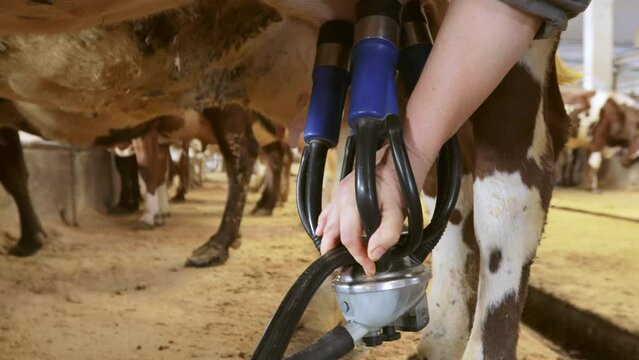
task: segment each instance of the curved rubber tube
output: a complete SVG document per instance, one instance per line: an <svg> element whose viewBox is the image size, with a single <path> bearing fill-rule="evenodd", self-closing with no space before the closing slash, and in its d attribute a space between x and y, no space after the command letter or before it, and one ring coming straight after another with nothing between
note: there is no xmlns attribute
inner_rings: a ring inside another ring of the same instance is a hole
<svg viewBox="0 0 639 360"><path fill-rule="evenodd" d="M360 118L355 122L356 136L356 152L355 183L356 201L359 213L365 233L369 239L379 226L381 221L381 214L379 209L376 185L376 156L378 137L383 123L376 119L370 118Z"/></svg>
<svg viewBox="0 0 639 360"><path fill-rule="evenodd" d="M281 359L304 312L313 296L321 285L337 268L355 264L355 260L343 246L338 246L319 258L309 266L293 285L284 298L266 330L251 359L256 360L268 360Z"/></svg>
<svg viewBox="0 0 639 360"><path fill-rule="evenodd" d="M287 360L331 360L340 359L354 349L354 341L347 329L341 326L338 326L321 337L318 341L304 349L284 359Z"/></svg>

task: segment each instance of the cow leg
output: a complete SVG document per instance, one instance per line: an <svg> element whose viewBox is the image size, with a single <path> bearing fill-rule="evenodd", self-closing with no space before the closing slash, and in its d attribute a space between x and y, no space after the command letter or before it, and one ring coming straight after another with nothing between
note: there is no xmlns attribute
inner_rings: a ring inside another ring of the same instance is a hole
<svg viewBox="0 0 639 360"><path fill-rule="evenodd" d="M129 214L138 210L140 193L138 178L138 170L136 156L134 155L122 157L117 155L114 155L115 164L121 180L121 188L119 200L117 205L109 210L109 214L115 215L122 214Z"/></svg>
<svg viewBox="0 0 639 360"><path fill-rule="evenodd" d="M21 236L17 244L9 250L9 254L22 257L32 255L42 247L42 240L46 237L29 195L28 186L28 174L18 133L15 129L3 128L0 131L0 180L7 191L13 198L16 203L19 213L21 229Z"/></svg>
<svg viewBox="0 0 639 360"><path fill-rule="evenodd" d="M183 202L187 199L185 197L188 191L189 183L190 179L189 178L190 167L189 160L189 144L186 140L183 144L182 150L177 166L177 172L179 179L179 183L178 187L174 196L171 200L173 202Z"/></svg>
<svg viewBox="0 0 639 360"><path fill-rule="evenodd" d="M266 168L267 168L264 180L264 188L261 197L250 214L257 215L270 216L275 208L280 192L282 171L283 167L283 159L284 155L279 141L277 141L262 147L262 157L265 161Z"/></svg>
<svg viewBox="0 0 639 360"><path fill-rule="evenodd" d="M158 160L158 172L160 173L161 179L160 178L161 183L158 187L157 192L159 207L159 211L162 218L163 219L170 216L170 209L168 193L168 182L169 178L168 174L168 170L170 158L169 147L168 145L161 145Z"/></svg>
<svg viewBox="0 0 639 360"><path fill-rule="evenodd" d="M140 175L146 186L146 192L144 196L145 210L135 227L136 229L141 230L152 229L154 226L162 224L162 220L158 195L158 189L163 181L165 172L162 172L162 167L160 163L160 148L158 144L158 139L159 135L157 130L153 130L140 138L135 139L132 141L135 151Z"/></svg>
<svg viewBox="0 0 639 360"><path fill-rule="evenodd" d="M205 109L203 114L210 121L225 163L228 182L228 193L222 220L218 230L206 243L197 249L193 253L186 261L186 266L200 267L221 265L228 259L230 246L238 246L239 229L246 200L249 180L258 153L258 144L252 133L249 112L236 105L228 105L223 109L215 108Z"/></svg>
<svg viewBox="0 0 639 360"><path fill-rule="evenodd" d="M589 172L590 177L589 178L590 182L588 185L589 189L594 192L599 192L598 181L598 175L603 161L603 157L602 150L598 150L592 151L588 158Z"/></svg>
<svg viewBox="0 0 639 360"><path fill-rule="evenodd" d="M560 149L565 137L563 126L565 114L557 85L550 83L547 90L552 95L545 97L543 81L538 76L551 77L556 75L552 71L546 76L545 63L534 45L529 52L538 59L527 59L514 67L493 93L473 116L475 144L475 178L473 187L474 209L474 226L480 254L478 295L470 338L462 359L494 359L515 360L521 314L525 300L531 264L540 240L548 209L554 181L554 149ZM527 66L542 66L538 70Z"/></svg>
<svg viewBox="0 0 639 360"><path fill-rule="evenodd" d="M280 188L281 190L279 196L278 205L283 206L288 200L290 189L290 174L293 161L293 154L287 142L281 142L281 146L283 147L283 163L281 177L281 184Z"/></svg>
<svg viewBox="0 0 639 360"><path fill-rule="evenodd" d="M433 276L431 284L431 290L428 297L430 320L428 325L425 329L418 348L418 354L413 359L443 360L452 359L461 359L469 337L476 303L479 259L479 253L473 227L472 174L467 174L463 177L460 195L456 208L453 213L442 237L432 253L432 268ZM427 201L428 209L434 209L435 199L428 196ZM427 194L434 195L435 191L424 189Z"/></svg>
<svg viewBox="0 0 639 360"><path fill-rule="evenodd" d="M249 183L249 191L253 193L258 193L263 186L265 181L265 177L267 176L268 168L264 163L263 158L262 160L263 155L261 152L258 159L255 163Z"/></svg>

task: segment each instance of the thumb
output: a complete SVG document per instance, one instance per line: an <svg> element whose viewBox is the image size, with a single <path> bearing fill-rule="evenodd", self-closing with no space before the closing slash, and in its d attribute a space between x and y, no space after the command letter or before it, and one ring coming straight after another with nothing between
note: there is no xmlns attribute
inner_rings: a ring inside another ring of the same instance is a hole
<svg viewBox="0 0 639 360"><path fill-rule="evenodd" d="M373 261L379 260L385 252L398 242L403 227L404 215L399 207L394 207L382 212L382 217L380 225L368 242L368 257Z"/></svg>

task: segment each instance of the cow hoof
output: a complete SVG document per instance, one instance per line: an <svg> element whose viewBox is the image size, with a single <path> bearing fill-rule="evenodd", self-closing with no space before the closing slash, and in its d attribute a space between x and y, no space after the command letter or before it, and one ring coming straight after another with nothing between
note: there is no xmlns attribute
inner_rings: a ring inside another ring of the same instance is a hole
<svg viewBox="0 0 639 360"><path fill-rule="evenodd" d="M146 231L153 230L155 226L146 222L142 221L139 221L134 225L133 230L138 231Z"/></svg>
<svg viewBox="0 0 639 360"><path fill-rule="evenodd" d="M43 240L46 236L42 233L39 233L35 235L27 238L23 237L16 245L9 249L8 254L19 257L27 257L32 255L36 253L42 246Z"/></svg>
<svg viewBox="0 0 639 360"><path fill-rule="evenodd" d="M162 214L156 214L154 217L154 226L158 227L166 225L165 224L165 216Z"/></svg>
<svg viewBox="0 0 639 360"><path fill-rule="evenodd" d="M273 210L269 210L265 208L256 208L251 211L251 215L256 216L272 216Z"/></svg>
<svg viewBox="0 0 639 360"><path fill-rule="evenodd" d="M185 196L184 194L176 194L171 200L172 203L182 203L186 201Z"/></svg>
<svg viewBox="0 0 639 360"><path fill-rule="evenodd" d="M206 245L194 251L192 255L188 257L185 263L185 267L202 267L217 266L221 265L225 263L229 257L229 250L217 244L209 244L211 245Z"/></svg>

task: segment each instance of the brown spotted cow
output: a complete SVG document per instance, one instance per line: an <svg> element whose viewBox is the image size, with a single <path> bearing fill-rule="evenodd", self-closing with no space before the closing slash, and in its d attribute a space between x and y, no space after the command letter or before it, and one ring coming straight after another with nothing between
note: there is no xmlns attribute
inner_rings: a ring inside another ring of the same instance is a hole
<svg viewBox="0 0 639 360"><path fill-rule="evenodd" d="M88 144L112 131L160 116L176 115L176 109L189 108L203 109L203 115L213 120L227 108L211 107L230 102L241 102L274 120L286 121L303 118L309 96L315 41L320 24L331 19L354 19L355 0L212 0L198 1L142 19L59 34L35 35L20 33L32 22L41 22L39 29L62 29L53 10L32 13L38 15L8 23L0 22L0 33L12 33L3 37L0 55L0 97L5 99L10 114L2 116L2 124L15 126L24 122L50 138ZM567 137L568 121L559 90L554 60L558 37L536 41L464 127L465 171L460 199L442 240L433 253L433 280L430 301L431 320L418 347L420 356L430 359L515 359L520 316L526 293L531 264L540 240L553 189L555 160ZM190 257L189 262L196 265L222 264L237 234L219 232ZM110 12L96 6L96 14L83 14L87 26L108 21ZM241 152L246 141L229 135L225 139L227 152ZM427 8L431 14L445 14L446 0L429 0ZM99 3L116 13L127 2L117 0ZM242 183L250 170L229 173ZM233 122L212 121L212 126L233 126ZM16 10L4 12L15 16L24 5L15 5ZM56 1L38 6L55 9ZM435 15L433 25L442 21Z"/></svg>
<svg viewBox="0 0 639 360"><path fill-rule="evenodd" d="M577 161L580 152L585 150L587 156L586 187L594 191L599 191L598 176L603 161L617 154L622 148L621 163L625 166L630 166L639 159L639 103L629 97L622 94L602 91L578 91L580 92L564 93L564 100L567 112L571 121L571 128L570 137L565 150L567 161L561 169L563 182L569 185L577 183L574 178L574 167L579 165Z"/></svg>

